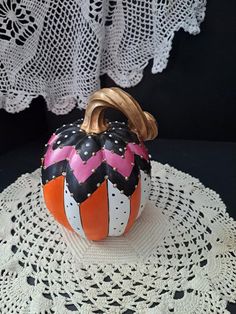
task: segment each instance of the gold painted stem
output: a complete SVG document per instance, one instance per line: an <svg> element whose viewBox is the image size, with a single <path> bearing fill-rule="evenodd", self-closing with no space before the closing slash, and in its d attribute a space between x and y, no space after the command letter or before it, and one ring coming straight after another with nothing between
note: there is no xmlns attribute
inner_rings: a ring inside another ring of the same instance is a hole
<svg viewBox="0 0 236 314"><path fill-rule="evenodd" d="M89 100L86 110L84 120L81 127L86 133L99 133L103 132L108 129L108 124L104 118L104 113L107 108L112 108L121 111L128 119L128 124L131 130L135 132L141 140L149 140L153 139L157 136L158 132L156 120L150 113L143 111L135 99L130 95L121 89L116 87L111 88L104 88L97 91L92 94Z"/></svg>

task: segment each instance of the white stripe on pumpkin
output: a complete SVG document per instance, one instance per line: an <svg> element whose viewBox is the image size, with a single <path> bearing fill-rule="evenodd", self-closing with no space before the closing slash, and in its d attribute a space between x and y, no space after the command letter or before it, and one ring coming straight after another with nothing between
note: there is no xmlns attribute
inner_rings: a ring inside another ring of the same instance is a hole
<svg viewBox="0 0 236 314"><path fill-rule="evenodd" d="M128 197L120 192L119 189L115 188L112 183L108 180L108 185L107 186L108 190L109 206L109 236L118 236L123 234L127 225L129 219L130 211L130 201Z"/></svg>
<svg viewBox="0 0 236 314"><path fill-rule="evenodd" d="M142 212L145 207L146 203L148 199L151 187L151 180L150 176L143 171L142 170L140 171L141 177L141 198L139 210L137 217L139 217L140 216Z"/></svg>
<svg viewBox="0 0 236 314"><path fill-rule="evenodd" d="M65 211L67 218L67 219L74 231L84 238L86 237L81 223L80 211L80 207L79 206L74 199L70 194L70 192L66 184L66 180L65 182L64 187L64 203Z"/></svg>

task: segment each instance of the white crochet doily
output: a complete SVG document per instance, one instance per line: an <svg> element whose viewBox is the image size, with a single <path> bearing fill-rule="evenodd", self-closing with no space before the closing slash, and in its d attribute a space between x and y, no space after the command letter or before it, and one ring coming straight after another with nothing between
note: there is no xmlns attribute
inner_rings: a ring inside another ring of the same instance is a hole
<svg viewBox="0 0 236 314"><path fill-rule="evenodd" d="M22 176L1 194L0 207L0 235L1 239L0 254L0 312L4 314L14 313L33 314L113 313L193 314L228 313L226 309L227 301L236 301L236 222L227 215L226 209L218 194L202 185L198 180L167 165L152 162L152 187L150 199L143 213L127 236L109 239L99 242L93 242L81 239L70 232L58 226L43 204L40 182L40 170Z"/></svg>
<svg viewBox="0 0 236 314"><path fill-rule="evenodd" d="M0 106L11 112L17 112L29 106L32 99L39 95L43 95L47 102L49 110L57 114L67 113L78 103L78 107L85 107L89 94L100 87L99 76L106 73L119 85L123 87L133 86L141 80L143 70L149 60L153 59L152 73L160 72L166 67L174 33L181 28L192 34L196 34L200 31L199 26L204 18L206 0L70 0L0 0Z"/></svg>

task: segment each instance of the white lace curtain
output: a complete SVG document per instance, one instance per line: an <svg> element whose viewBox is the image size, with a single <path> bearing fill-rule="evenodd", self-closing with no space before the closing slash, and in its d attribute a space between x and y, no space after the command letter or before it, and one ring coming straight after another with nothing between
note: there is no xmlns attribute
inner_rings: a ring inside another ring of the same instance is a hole
<svg viewBox="0 0 236 314"><path fill-rule="evenodd" d="M123 87L133 86L141 80L143 70L149 60L153 59L152 73L160 72L166 67L174 33L181 28L192 34L198 34L199 26L204 17L206 0L66 0L0 0L0 107L10 112L18 112L29 106L31 100L39 95L43 95L47 102L48 109L57 114L66 114L77 104L80 108L85 106L89 94L100 86L99 76L106 73L119 85Z"/></svg>

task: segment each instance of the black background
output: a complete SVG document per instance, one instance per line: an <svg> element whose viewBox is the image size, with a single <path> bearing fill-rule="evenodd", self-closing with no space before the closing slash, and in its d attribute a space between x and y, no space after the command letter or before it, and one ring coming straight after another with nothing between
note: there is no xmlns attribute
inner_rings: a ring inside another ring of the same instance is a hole
<svg viewBox="0 0 236 314"><path fill-rule="evenodd" d="M230 215L236 218L236 202L235 198L236 184L236 91L235 87L236 65L235 59L236 53L236 4L235 0L209 0L207 4L206 18L201 27L201 34L193 36L180 30L175 36L167 68L161 74L151 75L152 60L145 70L143 80L136 86L126 90L136 98L144 109L152 113L157 119L159 126L159 138L147 144L154 158L163 163L168 163L179 169L199 178L203 183L218 192L226 204ZM76 108L70 113L63 116L57 116L47 111L45 102L41 96L34 100L29 108L17 114L11 114L0 109L0 191L12 182L22 173L32 171L38 167L43 149L43 144L57 127L66 122L71 122L82 116L84 112ZM102 86L115 86L114 82L105 75L101 78ZM228 308L232 313L236 313L235 305L229 304ZM116 118L116 113L112 112L111 117Z"/></svg>

